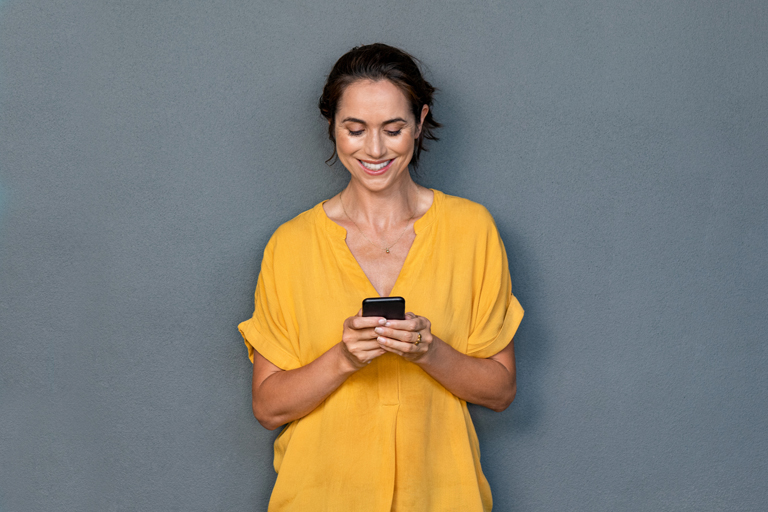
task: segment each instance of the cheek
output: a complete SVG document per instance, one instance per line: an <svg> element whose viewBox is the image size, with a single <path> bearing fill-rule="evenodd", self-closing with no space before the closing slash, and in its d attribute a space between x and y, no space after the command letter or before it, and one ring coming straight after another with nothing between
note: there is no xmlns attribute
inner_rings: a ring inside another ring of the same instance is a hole
<svg viewBox="0 0 768 512"><path fill-rule="evenodd" d="M352 153L359 149L360 143L360 138L355 138L345 134L336 133L336 150L340 155L344 155Z"/></svg>
<svg viewBox="0 0 768 512"><path fill-rule="evenodd" d="M401 137L398 141L391 146L397 153L405 155L412 155L415 145L415 140L409 133L409 135Z"/></svg>

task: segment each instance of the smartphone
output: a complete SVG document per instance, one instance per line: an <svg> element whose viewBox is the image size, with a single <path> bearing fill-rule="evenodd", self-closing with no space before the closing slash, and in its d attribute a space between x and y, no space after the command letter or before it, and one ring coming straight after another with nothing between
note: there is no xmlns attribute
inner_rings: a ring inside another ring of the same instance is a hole
<svg viewBox="0 0 768 512"><path fill-rule="evenodd" d="M402 297L377 297L373 298L367 298L362 301L362 316L378 316L383 317L389 320L405 320L405 299Z"/></svg>

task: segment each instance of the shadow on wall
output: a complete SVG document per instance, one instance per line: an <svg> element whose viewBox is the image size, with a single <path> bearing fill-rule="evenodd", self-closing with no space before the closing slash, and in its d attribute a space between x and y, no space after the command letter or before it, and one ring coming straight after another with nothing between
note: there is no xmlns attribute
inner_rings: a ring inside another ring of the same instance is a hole
<svg viewBox="0 0 768 512"><path fill-rule="evenodd" d="M5 212L8 202L8 194L2 184L0 182L0 229L2 229L2 225ZM0 239L2 239L1 235ZM1 7L1 1L0 4Z"/></svg>
<svg viewBox="0 0 768 512"><path fill-rule="evenodd" d="M534 260L526 253L525 246L511 233L500 226L501 235L507 249L509 261L513 292L523 306L525 314L519 329L515 336L515 348L517 367L518 392L515 400L508 411L514 418L509 418L513 430L521 432L531 432L538 428L538 412L544 396L540 395L541 371L548 347L546 341L552 338L545 332L546 324L537 313L533 290L536 289L536 276L541 274L534 266Z"/></svg>

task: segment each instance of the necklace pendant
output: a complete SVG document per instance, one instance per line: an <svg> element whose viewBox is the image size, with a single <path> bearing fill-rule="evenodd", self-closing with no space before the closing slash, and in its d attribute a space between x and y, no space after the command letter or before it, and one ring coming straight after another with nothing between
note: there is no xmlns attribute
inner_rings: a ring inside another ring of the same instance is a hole
<svg viewBox="0 0 768 512"><path fill-rule="evenodd" d="M385 248L385 252L387 253L391 253L390 252L389 248Z"/></svg>

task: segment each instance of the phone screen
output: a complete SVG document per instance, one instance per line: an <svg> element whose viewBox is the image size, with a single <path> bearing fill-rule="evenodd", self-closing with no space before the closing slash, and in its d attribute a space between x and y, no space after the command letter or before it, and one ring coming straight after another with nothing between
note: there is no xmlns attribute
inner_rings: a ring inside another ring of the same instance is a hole
<svg viewBox="0 0 768 512"><path fill-rule="evenodd" d="M362 316L379 316L393 320L405 320L405 299L402 297L376 297L364 299L362 305Z"/></svg>

